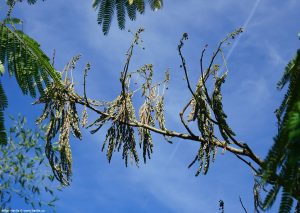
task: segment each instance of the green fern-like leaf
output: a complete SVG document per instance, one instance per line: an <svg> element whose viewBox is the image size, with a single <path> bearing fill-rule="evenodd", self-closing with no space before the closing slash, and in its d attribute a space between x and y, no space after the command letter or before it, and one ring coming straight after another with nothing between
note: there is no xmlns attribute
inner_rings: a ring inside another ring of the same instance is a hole
<svg viewBox="0 0 300 213"><path fill-rule="evenodd" d="M137 8L135 3L131 4L130 5L127 1L126 3L126 7L128 16L130 19L130 20L134 21L132 20L136 20L136 12Z"/></svg>
<svg viewBox="0 0 300 213"><path fill-rule="evenodd" d="M107 35L109 31L111 23L113 18L115 6L116 3L115 0L106 0L105 3L105 12L103 16L102 30L105 36L106 35Z"/></svg>
<svg viewBox="0 0 300 213"><path fill-rule="evenodd" d="M37 42L21 31L19 31L14 28L12 29L7 26L6 23L11 24L13 20L10 18L11 21L4 22L0 22L1 26L0 31L0 74L3 75L6 67L9 76L14 76L23 94L28 94L33 97L37 97L37 91L42 95L45 87L49 85L51 81L50 78L58 84L56 85L62 86L60 75L52 66L48 57L43 52ZM7 100L1 83L0 86L0 141L2 144L6 142L4 123L4 109L7 105Z"/></svg>
<svg viewBox="0 0 300 213"><path fill-rule="evenodd" d="M299 116L300 112L299 106L300 100L300 96L298 91L300 90L300 52L299 50L296 56L287 66L283 77L278 84L283 88L289 81L289 86L288 90L280 107L277 111L279 114L278 116L282 118L282 120L278 135L276 136L274 145L269 152L265 160L266 163L265 168L265 174L267 178L271 173L276 173L277 169L281 167L285 163L291 163L285 160L290 157L289 154L295 152L295 147L299 146Z"/></svg>
<svg viewBox="0 0 300 213"><path fill-rule="evenodd" d="M282 197L280 205L279 213L290 213L293 205L293 199L291 195L289 194L291 193L289 193L284 190L283 189Z"/></svg>
<svg viewBox="0 0 300 213"><path fill-rule="evenodd" d="M263 205L263 209L268 209L272 206L275 201L280 188L281 187L277 184L276 184L274 185L273 185L272 189L269 191L264 201Z"/></svg>
<svg viewBox="0 0 300 213"><path fill-rule="evenodd" d="M0 31L0 43L1 61L7 63L8 72L11 76L15 76L18 83L21 89L24 94L29 94L34 97L37 95L35 91L38 84L39 90L42 93L42 89L41 82L44 81L46 85L50 82L49 77L54 81L61 85L60 80L60 75L53 67L50 63L49 59L43 52L40 48L39 44L32 39L21 31L13 30L4 25ZM43 77L38 79L38 75L39 76Z"/></svg>
<svg viewBox="0 0 300 213"><path fill-rule="evenodd" d="M4 116L3 112L5 108L6 108L8 104L6 95L5 94L4 89L3 89L1 81L0 82L0 145L2 144L6 144L7 142L7 137L4 124Z"/></svg>
<svg viewBox="0 0 300 213"><path fill-rule="evenodd" d="M125 0L116 0L116 6L117 14L118 24L119 28L123 30L125 27L125 14L126 16L125 9Z"/></svg>
<svg viewBox="0 0 300 213"><path fill-rule="evenodd" d="M292 208L293 199L300 201L300 157L299 153L300 147L300 71L300 51L299 49L294 59L289 62L281 79L278 84L278 88L281 89L288 84L288 88L280 107L276 111L279 122L279 130L277 135L274 139L274 144L265 159L262 172L263 182L267 184L271 184L274 186L265 199L263 207L266 208L270 208L273 204L277 193L281 186L283 189L280 207L280 212L290 212Z"/></svg>
<svg viewBox="0 0 300 213"><path fill-rule="evenodd" d="M145 4L144 0L137 0L135 1L136 7L137 9L140 14L143 14L145 11Z"/></svg>
<svg viewBox="0 0 300 213"><path fill-rule="evenodd" d="M7 0L6 3L7 1L7 5L11 5L15 3L16 2L21 2L24 0ZM35 4L38 0L27 0L27 3L31 5Z"/></svg>
<svg viewBox="0 0 300 213"><path fill-rule="evenodd" d="M291 77L291 73L296 71L294 71L297 67L297 61L298 53L288 64L285 68L285 70L283 75L281 79L277 84L278 88L281 89L283 88L290 79Z"/></svg>
<svg viewBox="0 0 300 213"><path fill-rule="evenodd" d="M113 19L114 11L115 9L117 14L118 25L120 29L125 29L126 16L126 12L130 20L135 20L136 18L136 14L137 12L141 14L145 13L145 9L146 5L145 0L94 0L92 6L94 9L98 10L98 12L97 21L99 25L102 25L102 30L105 35L107 35ZM163 4L163 0L148 0L149 5L152 11L157 10L162 8Z"/></svg>
<svg viewBox="0 0 300 213"><path fill-rule="evenodd" d="M5 70L4 67L3 63L2 63L0 59L0 75L3 75Z"/></svg>
<svg viewBox="0 0 300 213"><path fill-rule="evenodd" d="M161 0L148 0L150 6L153 11L159 9L161 9L163 5L163 1Z"/></svg>
<svg viewBox="0 0 300 213"><path fill-rule="evenodd" d="M95 1L93 5L93 6L96 10L98 7L98 12L97 21L100 26L102 24L105 12L105 8L106 0L101 0L103 1Z"/></svg>

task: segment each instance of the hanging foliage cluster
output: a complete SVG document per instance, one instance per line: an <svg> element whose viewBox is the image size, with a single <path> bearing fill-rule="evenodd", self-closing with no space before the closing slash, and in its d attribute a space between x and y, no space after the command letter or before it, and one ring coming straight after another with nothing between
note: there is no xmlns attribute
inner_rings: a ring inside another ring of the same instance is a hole
<svg viewBox="0 0 300 213"><path fill-rule="evenodd" d="M189 80L188 71L185 59L182 52L182 49L184 45L184 41L188 39L188 34L184 33L178 47L179 54L182 63L181 66L184 72L188 88L192 96L191 100L186 105L180 114L182 123L190 134L195 136L191 129L185 121L183 116L188 108L190 108L190 112L187 119L188 122L196 122L199 132L202 137L204 142L200 144L200 147L194 159L189 166L190 167L198 161L199 165L196 174L197 177L202 171L205 175L209 168L210 162L215 160L218 144L217 146L216 141L224 140L224 150L227 144L234 144L241 148L245 147L234 138L235 134L229 126L226 120L227 116L223 110L221 86L225 81L228 71L225 58L222 49L225 42L228 44L228 39L233 39L243 31L241 27L230 34L222 41L220 43L209 62L208 68L206 70L204 67L203 59L206 48L203 50L200 60L200 76L194 92ZM224 65L222 71L220 64L216 63L217 57L220 54ZM219 139L215 132L215 128L218 128L221 135L222 139ZM211 93L208 89L209 81L213 86Z"/></svg>
<svg viewBox="0 0 300 213"><path fill-rule="evenodd" d="M120 95L112 102L108 103L101 116L88 127L94 126L98 127L90 132L95 133L106 123L111 122L111 126L107 132L105 141L102 148L103 151L108 142L107 153L107 157L110 163L114 151L120 151L121 147L123 150L122 157L125 161L126 167L128 163L128 156L138 164L139 160L136 148L136 139L134 128L137 124L144 126L155 127L155 121L158 121L158 126L165 130L165 123L163 103L163 96L166 85L169 79L169 75L166 71L166 78L164 81L154 84L152 83L153 73L153 64L148 64L143 66L139 69L133 72L128 72L128 67L133 50L135 45L138 45L140 34L144 29L140 29L135 35L133 42L127 54L127 61L121 76L122 90ZM139 144L143 151L143 158L145 163L148 156L149 160L152 152L153 144L150 130L142 127L138 127ZM144 102L141 106L138 112L138 120L136 117L136 113L133 104L133 97L138 91L144 99ZM134 76L141 79L141 86L138 88L133 88L130 84ZM163 87L161 96L159 93L159 87Z"/></svg>
<svg viewBox="0 0 300 213"><path fill-rule="evenodd" d="M46 148L45 146L46 155L49 160L50 165L56 178L64 185L68 185L72 172L72 158L70 144L69 140L71 131L76 138L81 139L82 137L79 126L80 122L76 107L76 103L81 99L74 91L74 85L68 77L68 72L72 72L75 67L76 61L79 60L79 56L75 56L68 64L65 68L62 73L65 74L65 79L63 82L63 87L58 86L54 81L47 89L46 88L43 94L36 103L45 103L42 115L37 119L36 123L39 124L49 117L48 127L46 133ZM58 142L53 145L53 141L58 132L59 134ZM60 155L58 157L57 151Z"/></svg>

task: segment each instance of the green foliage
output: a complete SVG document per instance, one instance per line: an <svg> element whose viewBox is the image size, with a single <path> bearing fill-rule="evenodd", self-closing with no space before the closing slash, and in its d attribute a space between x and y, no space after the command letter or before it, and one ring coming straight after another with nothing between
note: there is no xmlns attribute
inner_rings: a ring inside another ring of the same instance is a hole
<svg viewBox="0 0 300 213"><path fill-rule="evenodd" d="M2 62L0 60L0 74L3 75L4 73L4 66Z"/></svg>
<svg viewBox="0 0 300 213"><path fill-rule="evenodd" d="M125 27L125 21L126 13L131 20L135 20L136 18L136 14L137 12L141 14L145 13L145 0L94 0L93 4L93 8L98 9L98 16L97 20L99 25L102 25L102 30L105 35L107 35L109 31L111 23L115 12L116 10L117 16L118 25L120 29L124 29ZM163 6L163 0L148 0L148 3L152 11L159 9Z"/></svg>
<svg viewBox="0 0 300 213"><path fill-rule="evenodd" d="M7 98L4 91L1 80L0 83L0 144L6 144L7 142L7 138L6 131L4 125L4 116L3 112L4 110L7 106Z"/></svg>
<svg viewBox="0 0 300 213"><path fill-rule="evenodd" d="M23 0L8 0L6 1L8 5L11 5L17 2L23 2ZM36 3L38 0L27 0L27 3L31 5Z"/></svg>
<svg viewBox="0 0 300 213"><path fill-rule="evenodd" d="M9 131L8 144L0 146L0 194L0 209L9 209L11 200L18 198L23 199L26 204L31 205L32 208L36 208L48 205L54 207L55 201L57 199L54 194L54 190L56 190L53 184L53 176L49 167L45 160L44 148L40 142L45 140L45 127L39 125L35 131L33 131L26 126L26 118L19 116L17 120L11 118L14 123ZM47 197L50 201L45 201L45 194L48 194Z"/></svg>
<svg viewBox="0 0 300 213"><path fill-rule="evenodd" d="M33 97L36 97L37 91L42 94L46 86L49 86L51 81L55 81L60 83L60 75L52 66L49 59L40 48L40 46L37 42L21 31L17 29L15 25L22 24L22 21L16 18L11 18L8 15L0 24L0 75L2 76L6 70L9 75L15 77L20 88L24 94L28 94ZM3 86L0 80L0 102L1 100L0 109L0 143L5 145L6 141L4 123L4 115L3 117L4 110L7 106L7 100ZM13 4L10 9L11 11ZM50 76L52 80L50 80Z"/></svg>
<svg viewBox="0 0 300 213"><path fill-rule="evenodd" d="M274 184L267 194L263 204L262 205L267 209L271 208L271 207L275 201L279 190L280 188L279 184Z"/></svg>
<svg viewBox="0 0 300 213"><path fill-rule="evenodd" d="M29 94L33 97L36 97L36 90L38 90L42 95L44 87L43 82L47 85L50 83L49 76L55 81L60 81L60 75L58 74L50 63L49 59L43 52L40 48L39 44L21 31L14 29L12 29L7 26L3 26L0 30L0 58L1 62L7 65L7 69L10 76L15 76L19 86L24 94Z"/></svg>
<svg viewBox="0 0 300 213"><path fill-rule="evenodd" d="M285 95L282 103L276 112L277 118L278 118L279 128L278 133L274 140L275 141L273 146L270 150L265 160L262 175L264 183L268 183L273 185L272 189L270 190L263 203L262 208L266 209L271 207L275 200L280 188L283 188L280 208L280 212L290 212L293 204L293 198L300 202L300 157L299 153L300 147L300 71L300 51L299 49L294 59L289 62L281 79L278 84L278 88L281 89L288 84L288 89Z"/></svg>

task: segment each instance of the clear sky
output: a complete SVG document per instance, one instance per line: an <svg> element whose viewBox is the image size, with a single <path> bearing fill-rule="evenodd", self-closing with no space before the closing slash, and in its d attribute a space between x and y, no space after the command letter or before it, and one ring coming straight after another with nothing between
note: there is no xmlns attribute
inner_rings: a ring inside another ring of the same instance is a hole
<svg viewBox="0 0 300 213"><path fill-rule="evenodd" d="M183 131L178 114L186 100L190 98L180 65L179 57L176 49L182 34L187 31L190 39L186 43L184 51L193 84L199 75L199 59L202 48L208 43L208 59L219 41L236 28L244 26L245 31L232 45L226 48L225 52L228 58L229 75L224 88L224 106L228 116L228 121L237 135L238 140L248 143L259 156L264 157L273 142L273 137L276 133L276 120L273 112L281 101L282 93L276 90L276 84L280 77L286 64L294 55L299 47L297 35L300 30L299 0L177 0L169 1L165 0L163 9L156 12L147 10L145 15L139 15L136 22L126 21L126 28L134 31L142 26L146 29L143 36L145 50L138 49L133 56L131 71L146 63L153 63L156 79L162 78L165 70L169 67L171 74L171 82L166 97L167 128ZM103 130L92 136L85 130L82 142L71 138L73 158L73 180L71 186L57 194L60 199L57 203L57 213L108 212L189 212L211 213L218 212L218 202L221 198L225 203L225 212L244 212L238 200L240 195L248 212L253 212L252 188L254 183L253 174L249 168L230 153L221 154L218 150L217 158L206 176L194 177L197 167L187 168L197 151L198 143L174 139L172 145L166 143L161 136L154 136L154 153L151 160L137 168L133 165L126 168L120 154L116 153L109 165L101 148L106 132ZM113 100L120 92L119 75L125 61L125 55L133 36L126 31L120 31L113 21L108 37L103 35L97 23L97 14L91 7L92 2L84 0L49 0L32 6L22 3L15 8L14 16L24 19L24 31L38 41L45 52L50 56L56 48L56 69L61 70L71 57L77 54L83 55L78 67L74 74L77 84L77 91L82 92L83 74L82 69L87 62L91 62L92 68L88 78L88 95L94 98L104 100ZM6 78L4 86L8 94L9 106L6 112L15 115L20 111L33 123L41 107L29 105L34 100L22 96L14 81ZM91 113L89 117L91 122L97 116ZM21 203L15 208L25 208ZM277 212L276 207L269 212Z"/></svg>

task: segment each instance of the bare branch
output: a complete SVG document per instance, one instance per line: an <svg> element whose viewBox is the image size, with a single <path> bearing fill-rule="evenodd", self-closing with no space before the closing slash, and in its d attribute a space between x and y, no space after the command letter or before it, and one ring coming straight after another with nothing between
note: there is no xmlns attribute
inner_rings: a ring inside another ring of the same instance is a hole
<svg viewBox="0 0 300 213"><path fill-rule="evenodd" d="M237 154L234 155L237 157L249 166L255 173L255 175L259 174L258 170L250 163L252 162L247 161Z"/></svg>
<svg viewBox="0 0 300 213"><path fill-rule="evenodd" d="M239 200L245 213L248 213L246 209L243 204L241 197L239 195Z"/></svg>
<svg viewBox="0 0 300 213"><path fill-rule="evenodd" d="M215 58L221 52L224 61L224 58L221 46L229 37L222 41L213 55L207 70L203 71L203 59L206 48L202 50L200 61L201 73L195 92L193 90L189 78L185 60L182 53L183 41L187 39L187 34L184 34L178 46L178 49L188 88L193 97L184 107L179 114L181 122L188 133L183 133L166 129L164 122L163 96L159 96L159 87L164 84L169 80L169 73L166 74L166 80L155 84L152 83L153 68L152 64L145 65L135 72L128 72L130 61L132 57L134 46L138 44L139 36L143 29L140 29L135 35L133 42L127 52L127 58L120 79L122 86L121 94L113 101L102 104L87 97L86 86L87 71L91 68L87 63L84 73L83 96L78 95L75 91L71 82L67 79L62 83L64 87L53 87L54 91L61 94L59 104L71 104L75 110L75 104L81 105L100 116L86 128L95 127L90 133L96 133L104 124L111 123L103 147L108 143L107 159L110 161L113 151L118 151L123 144L123 157L127 166L127 154L133 155L137 164L139 160L135 149L136 143L134 129L135 126L139 131L140 139L140 145L143 145L143 152L144 162L147 154L149 158L152 151L152 146L151 131L165 137L176 138L200 143L200 147L197 156L191 165L198 160L200 162L198 171L196 175L203 171L204 175L208 171L210 159L213 161L218 148L226 150L232 153L245 163L258 175L258 172L251 162L246 161L243 156L248 157L259 166L263 167L263 161L256 155L253 152L248 145L240 142L233 138L234 134L226 123L226 116L222 108L222 102L221 85L224 81L225 77L217 78L215 74L215 88L210 98L206 84L209 77L214 74L212 68ZM141 87L147 109L142 106L137 120L134 107L132 100L132 95L140 89L131 92L130 81L134 73L140 76L145 80ZM189 106L193 106L194 103L198 108L192 111L194 116L193 121L197 120L198 128L202 135L196 135L188 125L184 118L185 113ZM215 126L217 126L221 132L223 139L219 140L214 132ZM45 100L41 99L35 103L45 103L46 105L52 101L50 96L54 94L49 93L49 99ZM154 113L159 125L157 126L153 118ZM49 141L54 138L56 132L53 132ZM73 120L79 120L77 114ZM70 120L71 127L75 126ZM72 64L68 64L67 69L70 65L72 70ZM212 118L211 114L213 114L216 120Z"/></svg>
<svg viewBox="0 0 300 213"><path fill-rule="evenodd" d="M90 64L88 63L85 68L84 73L84 83L83 88L84 86L83 90L84 88L84 98L87 105L88 107L90 105L86 94L86 83L87 73L90 69Z"/></svg>
<svg viewBox="0 0 300 213"><path fill-rule="evenodd" d="M178 50L181 60L182 64L181 67L183 68L185 76L185 80L186 78L188 88L195 99L196 99L195 95L191 87L190 83L187 69L186 65L185 58L184 58L182 53L181 50L184 44L184 42L183 41L188 39L188 34L186 33L184 33L180 41L180 44L178 46Z"/></svg>
<svg viewBox="0 0 300 213"><path fill-rule="evenodd" d="M207 45L206 47L205 45L205 47L202 51L200 60L201 76L202 85L203 85L207 101L212 109L211 102L211 100L209 94L208 95L208 90L206 86L206 82L209 76L210 70L210 68L207 69L204 75L203 66L203 60L204 54L206 50ZM210 62L213 63L213 62L214 61Z"/></svg>
<svg viewBox="0 0 300 213"><path fill-rule="evenodd" d="M166 136L179 138L181 139L194 141L202 143L207 143L204 139L199 136L195 136L170 130L162 130L155 127L140 123L140 122L136 121L132 121L130 122L125 124L131 125L129 126L144 128L161 135ZM225 142L215 140L214 142L213 140L213 145L215 145L219 147L219 148L223 148L234 154L245 156L249 157L251 159L259 165L262 166L263 162L259 157L252 153L252 154L246 152L242 149L240 149L230 146ZM100 115L103 115L115 121L116 117L108 114L100 110L99 110L94 107L89 105L88 108L96 113ZM87 105L84 100L83 98L76 94L77 97L76 102L79 104L83 105Z"/></svg>

